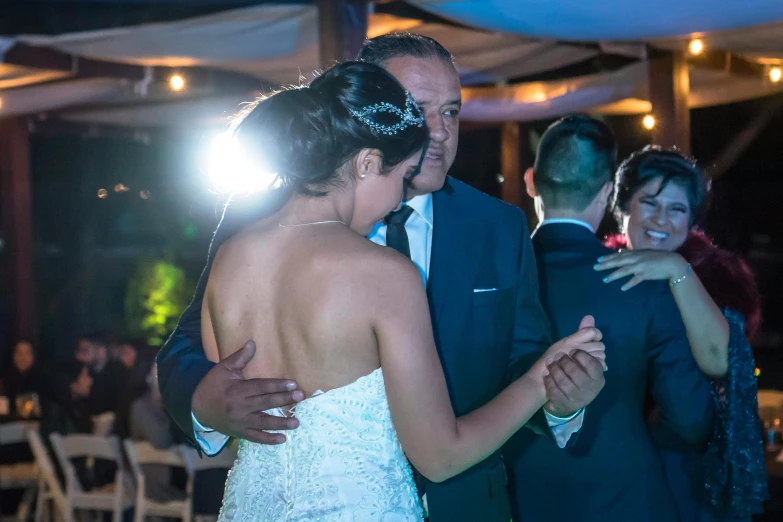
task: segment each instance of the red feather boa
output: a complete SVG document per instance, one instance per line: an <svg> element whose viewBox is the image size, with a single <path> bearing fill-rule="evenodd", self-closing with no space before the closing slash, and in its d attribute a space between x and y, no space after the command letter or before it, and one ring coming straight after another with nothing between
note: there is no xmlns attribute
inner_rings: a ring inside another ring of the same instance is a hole
<svg viewBox="0 0 783 522"><path fill-rule="evenodd" d="M721 309L728 308L742 313L746 323L746 334L749 340L753 338L759 329L761 317L760 297L753 274L747 265L738 255L719 248L701 231L692 229L683 245L676 251L692 265L693 269L712 298ZM624 248L628 245L624 235L615 235L607 238L604 244L608 247L617 250Z"/></svg>

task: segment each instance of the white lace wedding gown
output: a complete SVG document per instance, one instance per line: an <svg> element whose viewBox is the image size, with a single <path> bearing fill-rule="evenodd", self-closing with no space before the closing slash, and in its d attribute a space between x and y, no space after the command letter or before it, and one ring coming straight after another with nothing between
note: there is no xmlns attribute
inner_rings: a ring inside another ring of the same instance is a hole
<svg viewBox="0 0 783 522"><path fill-rule="evenodd" d="M423 516L411 469L403 453L391 420L381 368L351 384L322 393L318 392L296 406L295 413L300 422L300 428L285 433L288 439L283 445L270 446L244 441L240 442L238 457L228 476L219 522L303 521L402 522L423 520ZM265 412L277 416L285 415L284 411L277 409Z"/></svg>

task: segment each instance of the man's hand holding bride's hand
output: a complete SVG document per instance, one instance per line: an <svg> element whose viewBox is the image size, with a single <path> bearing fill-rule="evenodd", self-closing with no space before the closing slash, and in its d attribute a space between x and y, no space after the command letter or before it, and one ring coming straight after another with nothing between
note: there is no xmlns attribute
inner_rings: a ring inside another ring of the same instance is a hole
<svg viewBox="0 0 783 522"><path fill-rule="evenodd" d="M227 436L244 439L263 444L281 444L287 439L283 434L266 433L270 430L287 430L296 429L299 424L298 419L273 416L262 413L267 410L292 404L304 399L303 391L296 389L296 382L284 379L244 379L242 371L255 354L255 342L249 341L244 347L219 363L208 372L196 388L192 400L192 410L197 420L203 425Z"/></svg>
<svg viewBox="0 0 783 522"><path fill-rule="evenodd" d="M604 347L600 330L595 328L595 319L591 316L587 316L582 319L577 332L555 343L544 355L546 368L543 373L543 380L548 400L545 406L546 411L557 417L569 417L593 401L605 384L604 373L606 368Z"/></svg>

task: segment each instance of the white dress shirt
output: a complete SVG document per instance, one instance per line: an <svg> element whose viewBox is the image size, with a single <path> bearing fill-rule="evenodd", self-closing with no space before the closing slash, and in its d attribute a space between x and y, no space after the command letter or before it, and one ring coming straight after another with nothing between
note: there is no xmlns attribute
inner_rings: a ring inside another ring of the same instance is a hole
<svg viewBox="0 0 783 522"><path fill-rule="evenodd" d="M414 210L406 222L405 227L408 237L412 261L420 271L425 287L428 279L430 264L432 244L433 216L433 199L431 194L415 196L406 203ZM585 411L581 410L570 417L566 418L559 418L545 411L547 422L559 447L564 448L573 433L577 432L582 426ZM204 451L209 455L217 454L228 441L228 437L213 430L205 429L192 414L193 423L196 439ZM387 226L383 223L378 223L367 238L375 243L385 247ZM586 223L575 220L553 220L543 221L539 227L549 223L562 222L571 222L592 228Z"/></svg>
<svg viewBox="0 0 783 522"><path fill-rule="evenodd" d="M570 218L553 218L549 219L544 219L536 228L536 230L543 226L550 224L573 224L581 226L586 228L594 234L596 233L592 226L588 223L584 221L576 219Z"/></svg>

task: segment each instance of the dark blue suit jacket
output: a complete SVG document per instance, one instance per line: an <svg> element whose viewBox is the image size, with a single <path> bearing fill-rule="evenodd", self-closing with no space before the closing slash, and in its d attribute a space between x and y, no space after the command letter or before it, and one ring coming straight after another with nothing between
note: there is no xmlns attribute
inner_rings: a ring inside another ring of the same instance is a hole
<svg viewBox="0 0 783 522"><path fill-rule="evenodd" d="M592 270L598 257L611 253L589 229L575 224L547 224L534 232L533 243L538 263L541 301L550 320L555 339L573 331L585 314L593 314L605 344L608 370L604 389L587 408L579 439L566 451L558 450L521 430L504 449L510 467L512 497L515 519L523 522L580 521L622 522L633 521L677 521L677 513L643 414L648 389L660 409L659 422L689 445L704 445L712 434L714 410L709 385L693 359L679 311L665 282L646 282L626 292L621 291L619 282L606 284L601 281L607 274Z"/></svg>
<svg viewBox="0 0 783 522"><path fill-rule="evenodd" d="M457 415L463 415L483 405L500 392L509 381L525 372L550 344L549 325L538 298L538 284L534 258L525 217L521 211L450 178L443 189L433 194L433 237L428 286L428 293L435 336L453 407ZM184 314L177 329L162 350L158 358L160 384L166 406L177 424L192 438L191 415L191 398L198 383L212 365L205 359L200 336L200 308L211 260L219 245L239 228L265 212L271 212L284 197L272 202L244 203L245 208L229 209L217 231L210 250L209 261L199 283L194 300ZM510 516L506 472L500 451L459 476L439 484L425 483L431 521L487 521L508 522ZM539 413L533 422L546 435L544 416ZM542 441L559 451L554 442L541 437ZM497 289L493 291L475 293L473 289Z"/></svg>

